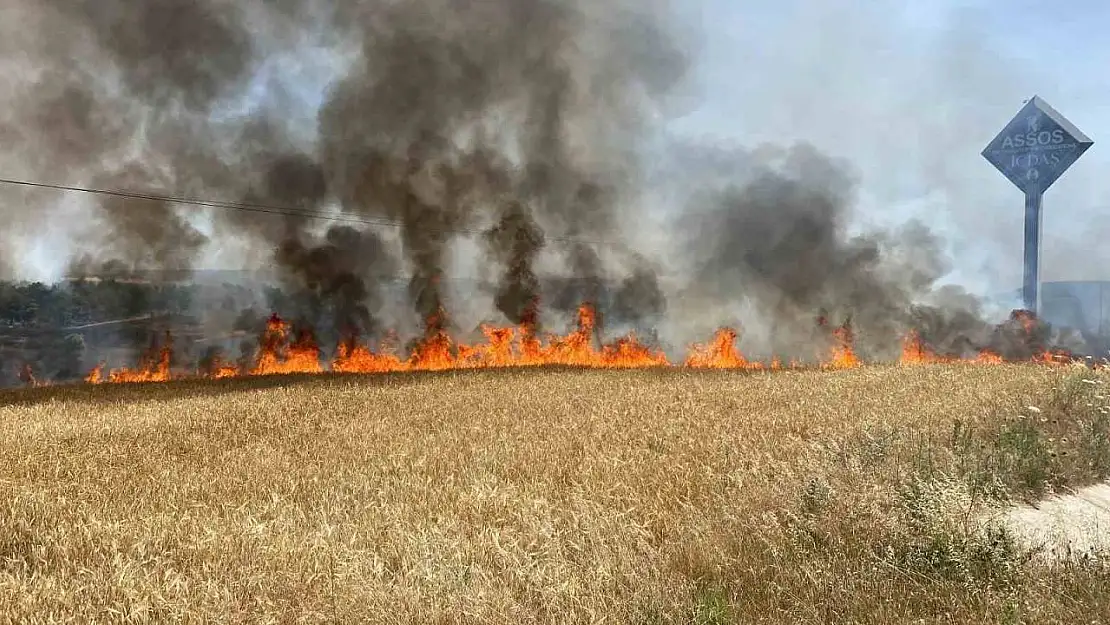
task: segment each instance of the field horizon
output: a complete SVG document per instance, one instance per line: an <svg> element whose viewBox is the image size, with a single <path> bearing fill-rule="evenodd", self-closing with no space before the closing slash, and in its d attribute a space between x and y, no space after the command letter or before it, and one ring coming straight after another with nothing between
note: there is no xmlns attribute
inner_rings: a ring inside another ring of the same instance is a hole
<svg viewBox="0 0 1110 625"><path fill-rule="evenodd" d="M1045 563L1003 527L976 522L988 512L1110 478L1110 406L1103 393L1110 374L1080 366L948 364L868 365L837 371L598 370L568 367L199 379L157 383L61 386L0 391L0 495L0 622L549 623L1070 623L1110 618L1110 563L1097 551Z"/></svg>

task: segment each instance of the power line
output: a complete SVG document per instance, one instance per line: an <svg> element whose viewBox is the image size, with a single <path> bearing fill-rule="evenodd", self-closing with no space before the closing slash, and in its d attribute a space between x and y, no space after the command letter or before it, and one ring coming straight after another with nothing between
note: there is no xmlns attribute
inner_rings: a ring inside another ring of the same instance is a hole
<svg viewBox="0 0 1110 625"><path fill-rule="evenodd" d="M172 196L37 182L4 178L0 178L0 184L117 197L129 199L164 202L174 204L243 211L327 221L397 228L401 228L406 225L400 221L378 218L369 218L291 207L284 207L258 203L197 199ZM484 235L484 231L475 229L457 228L425 228L426 232L450 233ZM589 243L606 246L606 242L566 237L545 236L545 239L573 243Z"/></svg>

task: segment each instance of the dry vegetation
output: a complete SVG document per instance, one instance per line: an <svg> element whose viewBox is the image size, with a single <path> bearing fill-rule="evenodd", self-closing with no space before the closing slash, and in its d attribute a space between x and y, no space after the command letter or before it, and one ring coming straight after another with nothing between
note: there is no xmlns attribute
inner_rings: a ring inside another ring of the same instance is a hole
<svg viewBox="0 0 1110 625"><path fill-rule="evenodd" d="M130 386L40 389L0 395L0 616L3 622L517 623L1110 623L1110 566L1098 553L1052 565L1041 565L1000 529L978 529L976 508L1106 478L1110 460L1102 386L1110 377L1080 369L1033 366L936 366L770 374L674 371L490 371L370 377L272 378Z"/></svg>

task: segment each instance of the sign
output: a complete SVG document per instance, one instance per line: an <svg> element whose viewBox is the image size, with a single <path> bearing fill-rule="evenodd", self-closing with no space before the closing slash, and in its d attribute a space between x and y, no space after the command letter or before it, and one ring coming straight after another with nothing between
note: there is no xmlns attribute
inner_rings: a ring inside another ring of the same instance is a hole
<svg viewBox="0 0 1110 625"><path fill-rule="evenodd" d="M1039 97L1034 95L1002 131L983 151L982 155L1015 185L1025 193L1047 190L1093 143L1088 137Z"/></svg>
<svg viewBox="0 0 1110 625"><path fill-rule="evenodd" d="M1027 310L1039 315L1039 269L1043 194L1094 142L1039 97L1033 96L1004 129L983 151L982 155L1015 185L1025 193L1025 232L1023 286L1023 306Z"/></svg>

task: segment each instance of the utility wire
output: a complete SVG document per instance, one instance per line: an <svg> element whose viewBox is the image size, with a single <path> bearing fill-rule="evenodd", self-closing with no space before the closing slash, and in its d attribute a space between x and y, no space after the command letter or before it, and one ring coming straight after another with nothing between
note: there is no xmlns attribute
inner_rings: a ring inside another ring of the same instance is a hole
<svg viewBox="0 0 1110 625"><path fill-rule="evenodd" d="M243 211L327 221L398 228L402 228L405 224L399 221L377 218L367 218L350 215L327 213L322 211L257 203L196 199L173 196L45 183L5 178L0 178L0 184L15 186L92 194L139 200L156 201L184 205ZM425 228L424 232L430 232L485 235L483 230L460 228ZM576 243L589 243L606 246L607 242L566 237L544 236L549 240Z"/></svg>

